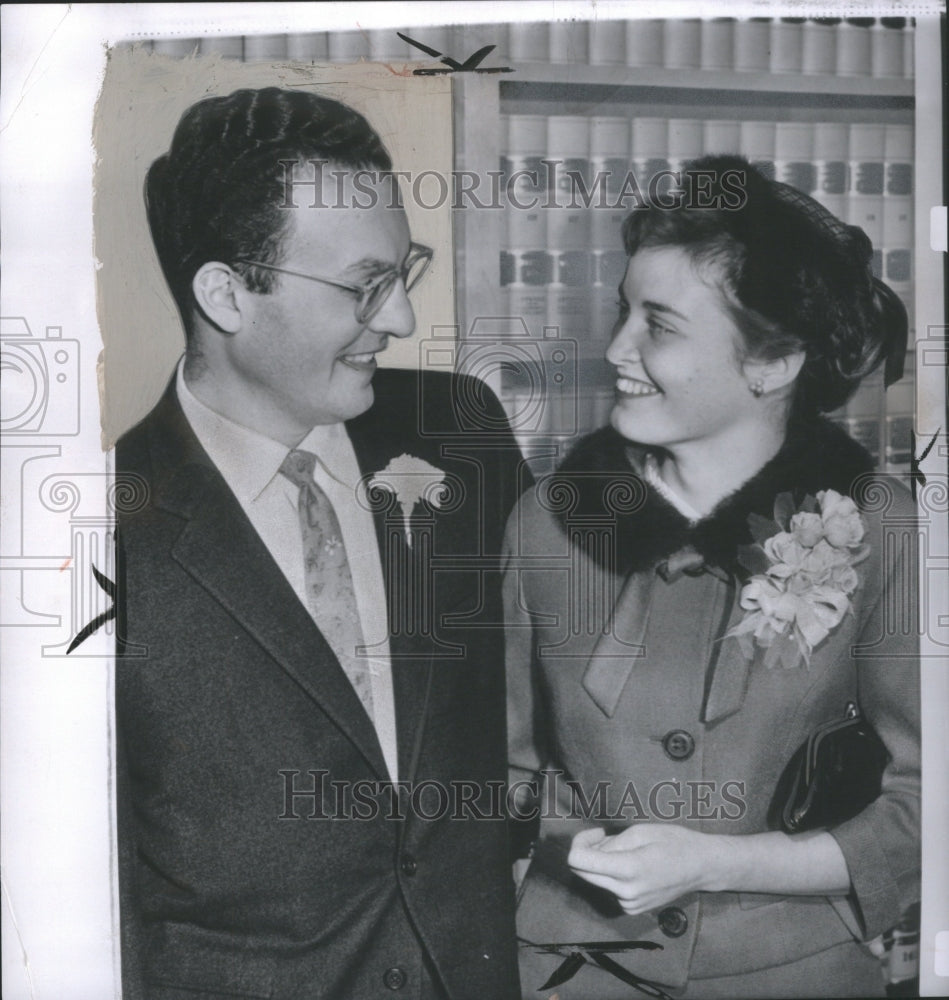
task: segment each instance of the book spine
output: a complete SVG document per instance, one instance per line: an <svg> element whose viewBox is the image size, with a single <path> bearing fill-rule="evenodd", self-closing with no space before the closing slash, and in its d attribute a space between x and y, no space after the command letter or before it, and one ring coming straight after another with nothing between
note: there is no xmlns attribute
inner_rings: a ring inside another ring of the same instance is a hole
<svg viewBox="0 0 949 1000"><path fill-rule="evenodd" d="M905 471L912 459L912 433L914 426L915 386L914 379L905 377L888 388L886 395L885 445L885 459L887 471L897 472Z"/></svg>
<svg viewBox="0 0 949 1000"><path fill-rule="evenodd" d="M549 60L553 63L588 63L588 26L586 21L557 21L549 24Z"/></svg>
<svg viewBox="0 0 949 1000"><path fill-rule="evenodd" d="M549 55L549 37L548 24L544 22L516 22L509 25L508 36L509 56L513 65L523 62L542 62L547 60Z"/></svg>
<svg viewBox="0 0 949 1000"><path fill-rule="evenodd" d="M263 34L261 35L248 35L244 37L244 61L269 61L286 59L288 54L287 35Z"/></svg>
<svg viewBox="0 0 949 1000"><path fill-rule="evenodd" d="M875 78L901 78L904 72L903 61L904 52L903 31L906 19L887 17L876 22L871 30L871 52L872 74Z"/></svg>
<svg viewBox="0 0 949 1000"><path fill-rule="evenodd" d="M531 337L542 338L544 327L547 323L547 290L552 278L552 257L546 250L530 249L512 249L508 251L509 259L501 261L502 271L506 267L511 278L507 288L507 301L508 315L522 331Z"/></svg>
<svg viewBox="0 0 949 1000"><path fill-rule="evenodd" d="M814 128L812 124L804 122L777 122L775 128L775 179L791 186L806 194L813 194L816 189L816 170L813 158Z"/></svg>
<svg viewBox="0 0 949 1000"><path fill-rule="evenodd" d="M590 210L584 206L580 194L581 186L588 191L590 183L590 136L588 118L581 116L563 116L555 115L548 118L547 139L547 161L551 165L552 181L552 205L547 211L547 248L552 251L589 248L590 239Z"/></svg>
<svg viewBox="0 0 949 1000"><path fill-rule="evenodd" d="M215 36L213 37L205 37L200 40L199 51L201 55L217 54L224 58L243 59L243 38L239 36Z"/></svg>
<svg viewBox="0 0 949 1000"><path fill-rule="evenodd" d="M504 173L504 186L506 247L511 248L542 249L547 245L547 211L544 207L548 200L547 179L548 169L544 162L547 145L547 117L539 115L509 115L508 120L507 155L502 159L501 168Z"/></svg>
<svg viewBox="0 0 949 1000"><path fill-rule="evenodd" d="M730 18L713 18L701 20L700 35L700 65L702 69L717 70L732 69L734 62L734 42L735 20Z"/></svg>
<svg viewBox="0 0 949 1000"><path fill-rule="evenodd" d="M668 124L667 143L668 157L670 169L677 175L681 175L686 168L689 162L701 156L703 148L703 121L696 119L670 119Z"/></svg>
<svg viewBox="0 0 949 1000"><path fill-rule="evenodd" d="M328 59L333 62L349 62L370 58L368 33L361 31L347 31L345 32L329 32L328 37ZM426 43L428 44L428 29L426 29Z"/></svg>
<svg viewBox="0 0 949 1000"><path fill-rule="evenodd" d="M701 21L697 19L670 19L665 22L663 33L663 66L667 68L698 68L701 64Z"/></svg>
<svg viewBox="0 0 949 1000"><path fill-rule="evenodd" d="M738 154L741 147L741 130L739 122L722 119L708 119L703 124L702 151L706 154Z"/></svg>
<svg viewBox="0 0 949 1000"><path fill-rule="evenodd" d="M913 19L907 19L906 24L903 30L903 72L904 78L913 79L915 75L915 23Z"/></svg>
<svg viewBox="0 0 949 1000"><path fill-rule="evenodd" d="M883 125L872 123L852 123L849 128L850 189L847 206L846 221L862 228L873 244L873 271L875 276L880 277L882 272L883 204L885 181L884 153L885 149L885 130Z"/></svg>
<svg viewBox="0 0 949 1000"><path fill-rule="evenodd" d="M872 57L871 30L873 19L863 18L851 18L843 21L838 27L837 42L836 73L842 76L869 76L872 69Z"/></svg>
<svg viewBox="0 0 949 1000"><path fill-rule="evenodd" d="M666 118L636 118L632 121L632 166L639 190L647 201L655 201L659 194L668 190L672 181L668 153L667 135L668 131Z"/></svg>
<svg viewBox="0 0 949 1000"><path fill-rule="evenodd" d="M776 124L772 122L744 121L740 125L740 152L766 177L771 180L775 179Z"/></svg>
<svg viewBox="0 0 949 1000"><path fill-rule="evenodd" d="M907 124L887 124L884 128L884 181L882 238L883 252L883 279L901 298L907 311L911 341L915 332L913 282L914 210L913 173L913 127Z"/></svg>
<svg viewBox="0 0 949 1000"><path fill-rule="evenodd" d="M770 37L769 70L774 73L801 73L803 64L803 18L776 18L771 22Z"/></svg>
<svg viewBox="0 0 949 1000"><path fill-rule="evenodd" d="M816 189L813 196L838 218L844 219L846 214L849 183L848 158L848 126L838 123L815 123L814 128L813 156L816 173Z"/></svg>
<svg viewBox="0 0 949 1000"><path fill-rule="evenodd" d="M547 286L547 325L558 329L558 339L576 342L575 354L589 356L590 348L588 335L590 312L591 254L589 250L549 250L549 254L552 279Z"/></svg>
<svg viewBox="0 0 949 1000"><path fill-rule="evenodd" d="M623 198L630 167L629 158L631 139L630 121L626 118L599 116L590 119L590 188L593 199L590 215L590 244L593 249L613 250L621 246L621 225L628 210Z"/></svg>
<svg viewBox="0 0 949 1000"><path fill-rule="evenodd" d="M288 36L287 47L287 55L290 60L316 62L324 62L328 60L329 44L327 32L314 32L310 33L292 34Z"/></svg>
<svg viewBox="0 0 949 1000"><path fill-rule="evenodd" d="M611 339L618 316L619 306L618 302L619 286L624 277L628 259L626 253L621 248L620 249L594 250L592 257L592 285L590 319L591 354L602 357Z"/></svg>
<svg viewBox="0 0 949 1000"><path fill-rule="evenodd" d="M767 71L769 67L770 18L750 18L736 21L734 32L734 70L739 71Z"/></svg>
<svg viewBox="0 0 949 1000"><path fill-rule="evenodd" d="M823 74L830 75L835 72L837 61L837 27L841 20L837 18L810 19L805 22L802 34L802 70L805 74L814 75Z"/></svg>
<svg viewBox="0 0 949 1000"><path fill-rule="evenodd" d="M626 64L631 67L657 67L662 66L664 21L658 20L628 20L626 24Z"/></svg>
<svg viewBox="0 0 949 1000"><path fill-rule="evenodd" d="M368 31L368 42L369 58L378 61L396 61L403 62L414 61L417 57L421 58L423 54L400 38L395 29L377 29Z"/></svg>
<svg viewBox="0 0 949 1000"><path fill-rule="evenodd" d="M200 51L201 40L196 38L171 38L167 39L154 39L152 43L152 51L157 54L178 58L190 57Z"/></svg>
<svg viewBox="0 0 949 1000"><path fill-rule="evenodd" d="M596 20L589 23L589 61L591 65L624 65L626 61L626 35L625 28L622 22Z"/></svg>

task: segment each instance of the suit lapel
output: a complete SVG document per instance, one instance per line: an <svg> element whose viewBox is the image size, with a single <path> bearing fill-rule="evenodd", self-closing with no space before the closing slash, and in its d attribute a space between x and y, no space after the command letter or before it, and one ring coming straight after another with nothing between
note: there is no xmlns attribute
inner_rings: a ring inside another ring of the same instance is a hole
<svg viewBox="0 0 949 1000"><path fill-rule="evenodd" d="M396 712L396 728L400 779L413 779L424 731L425 716L432 683L433 660L431 638L393 623L405 618L397 609L404 609L409 592L428 585L427 571L419 557L419 546L408 547L401 513L392 502L374 506L373 515L386 593L392 680ZM391 419L378 417L383 408L375 407L360 418L348 424L347 428L364 481L382 470L397 455L412 451L413 436L401 425L394 427ZM378 372L375 381L380 392L385 384L388 373Z"/></svg>
<svg viewBox="0 0 949 1000"><path fill-rule="evenodd" d="M224 481L194 437L175 399L170 434L153 437L153 456L160 464L162 456L176 455L185 459L166 477L159 477L154 505L184 518L184 526L172 550L172 557L239 622L343 731L381 778L387 771L375 730L338 661Z"/></svg>
<svg viewBox="0 0 949 1000"><path fill-rule="evenodd" d="M652 574L640 572L630 574L611 613L610 623L596 644L582 679L582 685L592 699L607 717L612 717L627 683L635 668L635 661L647 655L644 644L653 579Z"/></svg>

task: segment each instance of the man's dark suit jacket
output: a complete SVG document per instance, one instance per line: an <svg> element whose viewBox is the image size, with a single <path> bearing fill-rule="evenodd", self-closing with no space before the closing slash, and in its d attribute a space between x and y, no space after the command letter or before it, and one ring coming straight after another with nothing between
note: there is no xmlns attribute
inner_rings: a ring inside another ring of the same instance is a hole
<svg viewBox="0 0 949 1000"><path fill-rule="evenodd" d="M371 784L388 778L377 737L339 663L189 427L172 386L149 416L124 436L117 446L118 496L127 500L118 516L120 649L116 680L119 824L124 986L126 998L272 997L290 1000L433 996L501 998L517 996L513 900L501 788L506 776L502 635L499 599L495 569L506 517L527 477L497 401L478 384L445 375L379 371L373 408L346 426L364 475L376 474L403 453L421 458L447 475L439 506L422 501L413 509L411 546L393 494L375 490L375 519L389 604L400 779L415 783L415 799L370 798ZM361 804L330 782L363 789ZM354 808L367 818L332 818ZM322 800L304 793L322 784Z"/></svg>

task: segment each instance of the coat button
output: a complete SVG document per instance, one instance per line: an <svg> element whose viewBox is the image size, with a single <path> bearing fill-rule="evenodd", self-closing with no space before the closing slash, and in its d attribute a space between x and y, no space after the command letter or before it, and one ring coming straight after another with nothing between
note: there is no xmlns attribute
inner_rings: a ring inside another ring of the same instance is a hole
<svg viewBox="0 0 949 1000"><path fill-rule="evenodd" d="M667 907L660 911L657 918L659 928L665 936L674 938L682 936L688 928L688 918L685 912L677 907Z"/></svg>
<svg viewBox="0 0 949 1000"><path fill-rule="evenodd" d="M403 874L407 876L413 876L416 874L418 867L417 861L409 853L402 856L400 863L400 869Z"/></svg>
<svg viewBox="0 0 949 1000"><path fill-rule="evenodd" d="M690 758L694 752L695 744L693 736L685 730L672 730L665 735L662 740L663 749L667 756L673 760L680 761Z"/></svg>
<svg viewBox="0 0 949 1000"><path fill-rule="evenodd" d="M407 976L404 970L398 966L387 969L383 976L383 985L390 990L396 991L402 989L406 984L407 980Z"/></svg>

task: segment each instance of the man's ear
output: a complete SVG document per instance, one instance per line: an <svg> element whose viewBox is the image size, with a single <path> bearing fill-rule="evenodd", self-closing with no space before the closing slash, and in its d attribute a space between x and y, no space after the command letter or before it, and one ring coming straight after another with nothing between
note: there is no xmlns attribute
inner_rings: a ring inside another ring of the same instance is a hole
<svg viewBox="0 0 949 1000"><path fill-rule="evenodd" d="M203 264L196 273L192 282L192 289L198 308L208 321L223 332L234 335L241 329L242 317L239 292L242 287L239 279L228 266L222 263L213 261Z"/></svg>
<svg viewBox="0 0 949 1000"><path fill-rule="evenodd" d="M766 361L748 359L743 364L743 371L750 388L758 387L761 392L755 392L756 395L766 395L791 386L799 374L806 357L804 351L798 351L773 360Z"/></svg>

